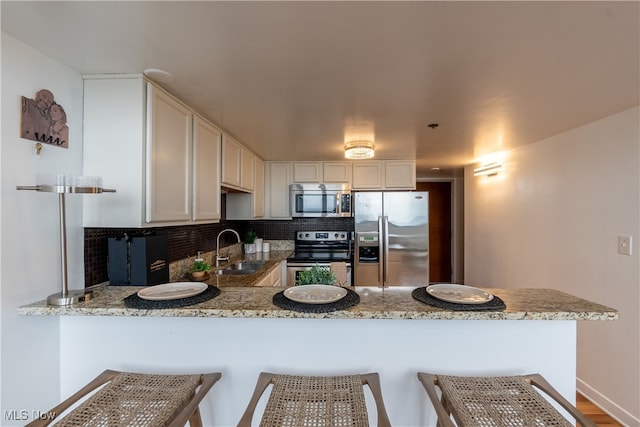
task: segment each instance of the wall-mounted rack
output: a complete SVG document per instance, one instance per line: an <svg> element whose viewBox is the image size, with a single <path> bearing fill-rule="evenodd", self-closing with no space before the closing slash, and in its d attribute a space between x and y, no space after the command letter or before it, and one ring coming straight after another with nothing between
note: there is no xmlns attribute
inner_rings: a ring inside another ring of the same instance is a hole
<svg viewBox="0 0 640 427"><path fill-rule="evenodd" d="M58 193L59 197L60 229L61 264L62 278L62 291L51 295L47 299L47 304L52 305L60 306L73 304L91 299L94 291L85 289L73 290L69 291L68 286L67 259L66 218L66 213L65 194L86 194L115 193L116 189L105 189L101 187L91 186L63 185L46 185L24 186L17 186L16 190L27 190L52 193ZM78 179L82 181L83 177L64 177L64 179L73 181ZM95 178L87 177L83 179L95 180Z"/></svg>

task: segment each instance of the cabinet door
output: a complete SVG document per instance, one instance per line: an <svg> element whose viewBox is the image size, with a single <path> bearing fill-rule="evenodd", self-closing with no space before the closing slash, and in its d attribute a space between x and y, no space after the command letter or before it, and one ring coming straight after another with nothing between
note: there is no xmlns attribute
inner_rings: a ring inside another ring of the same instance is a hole
<svg viewBox="0 0 640 427"><path fill-rule="evenodd" d="M278 287L284 286L282 284L281 278L282 276L282 269L281 264L277 264L274 268L271 274L271 286Z"/></svg>
<svg viewBox="0 0 640 427"><path fill-rule="evenodd" d="M147 88L147 125L146 212L146 222L181 221L189 221L191 216L190 208L191 204L191 149L192 113L188 108L163 91L148 83Z"/></svg>
<svg viewBox="0 0 640 427"><path fill-rule="evenodd" d="M294 182L305 183L319 183L323 181L322 172L322 163L318 162L294 162Z"/></svg>
<svg viewBox="0 0 640 427"><path fill-rule="evenodd" d="M416 187L415 161L385 161L385 189L415 189Z"/></svg>
<svg viewBox="0 0 640 427"><path fill-rule="evenodd" d="M88 227L118 227L131 228L142 227L146 225L145 177L144 172L145 160L145 135L146 123L145 110L146 84L141 77L132 77L119 79L89 78L84 80L83 125L83 167L85 175L102 176L105 187L115 188L117 192L104 197L81 197L83 204L83 226ZM118 133L116 138L111 126L117 127Z"/></svg>
<svg viewBox="0 0 640 427"><path fill-rule="evenodd" d="M288 162L273 162L269 164L270 179L269 182L269 216L272 218L290 218L289 201L289 186L292 182L292 164Z"/></svg>
<svg viewBox="0 0 640 427"><path fill-rule="evenodd" d="M353 180L352 189L356 190L361 189L382 189L383 185L382 178L382 163L379 161L369 161L361 163L353 162Z"/></svg>
<svg viewBox="0 0 640 427"><path fill-rule="evenodd" d="M351 178L352 166L350 162L324 162L323 165L323 182L347 183L351 183Z"/></svg>
<svg viewBox="0 0 640 427"><path fill-rule="evenodd" d="M219 220L221 216L220 199L220 172L221 132L212 125L198 117L194 115L193 126L193 213L192 217L193 221L206 220Z"/></svg>
<svg viewBox="0 0 640 427"><path fill-rule="evenodd" d="M266 276L253 286L260 287L267 287L274 286L274 270L278 270L278 274L280 270L280 265L278 264L272 268ZM279 279L279 274L278 277Z"/></svg>
<svg viewBox="0 0 640 427"><path fill-rule="evenodd" d="M241 182L240 184L241 188L248 190L254 190L255 159L255 155L250 151L243 146L241 146L241 166L240 170L241 178Z"/></svg>
<svg viewBox="0 0 640 427"><path fill-rule="evenodd" d="M256 156L255 159L255 182L253 196L253 218L260 218L264 217L265 211L265 170L264 161Z"/></svg>
<svg viewBox="0 0 640 427"><path fill-rule="evenodd" d="M221 179L222 183L236 187L240 187L241 181L241 145L236 140L225 134L222 140L222 172Z"/></svg>

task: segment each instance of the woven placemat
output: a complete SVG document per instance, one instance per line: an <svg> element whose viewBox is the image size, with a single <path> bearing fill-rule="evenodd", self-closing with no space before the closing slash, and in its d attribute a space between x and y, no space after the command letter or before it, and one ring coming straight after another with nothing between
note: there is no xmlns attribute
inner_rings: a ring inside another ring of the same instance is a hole
<svg viewBox="0 0 640 427"><path fill-rule="evenodd" d="M481 304L462 304L449 302L437 299L426 292L426 287L421 287L413 290L412 293L412 297L417 300L426 304L445 309L457 311L500 311L506 309L506 305L502 299L495 295L492 300Z"/></svg>
<svg viewBox="0 0 640 427"><path fill-rule="evenodd" d="M347 295L335 302L323 304L315 304L301 303L291 300L284 296L284 291L276 293L272 298L273 304L281 308L299 312L312 313L326 313L344 309L355 305L359 303L360 299L359 295L351 289L345 288L347 291Z"/></svg>
<svg viewBox="0 0 640 427"><path fill-rule="evenodd" d="M214 298L220 294L220 289L214 286L209 285L206 290L199 294L194 296L171 300L146 300L140 297L135 293L125 298L124 299L125 306L129 308L142 309L167 309L183 307L200 303Z"/></svg>

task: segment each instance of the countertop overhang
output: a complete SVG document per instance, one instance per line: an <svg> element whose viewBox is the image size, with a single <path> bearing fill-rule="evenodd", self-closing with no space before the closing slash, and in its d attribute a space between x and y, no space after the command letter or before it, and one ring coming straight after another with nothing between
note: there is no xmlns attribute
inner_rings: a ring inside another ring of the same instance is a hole
<svg viewBox="0 0 640 427"><path fill-rule="evenodd" d="M301 318L344 319L403 319L426 320L614 320L618 318L618 310L553 289L514 289L482 288L499 297L507 304L504 311L455 311L437 308L415 300L410 294L415 287L353 287L360 297L360 302L353 307L328 313L303 313L280 308L272 303L273 295L284 290L279 287L221 287L220 295L210 300L186 307L166 309L141 309L127 308L122 300L142 288L135 286L102 286L94 289L94 297L88 301L69 306L49 306L44 300L17 308L19 315L62 316L191 317L226 318Z"/></svg>

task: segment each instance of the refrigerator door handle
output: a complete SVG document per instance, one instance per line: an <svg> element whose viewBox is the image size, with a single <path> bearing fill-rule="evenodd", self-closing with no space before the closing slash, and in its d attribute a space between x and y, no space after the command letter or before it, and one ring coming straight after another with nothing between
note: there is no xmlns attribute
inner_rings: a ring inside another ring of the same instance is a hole
<svg viewBox="0 0 640 427"><path fill-rule="evenodd" d="M383 288L385 284L384 277L384 262L385 260L383 250L384 249L382 235L383 237L383 217L379 215L378 220L378 269L379 269L378 274L378 280L380 284Z"/></svg>
<svg viewBox="0 0 640 427"><path fill-rule="evenodd" d="M387 285L388 278L389 248L389 233L388 235L389 229L388 216L384 216L383 230L384 236L384 266L383 273L384 271L383 280L383 286Z"/></svg>

